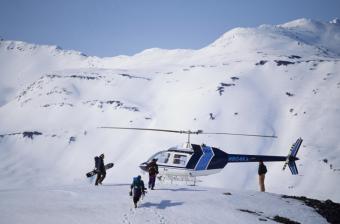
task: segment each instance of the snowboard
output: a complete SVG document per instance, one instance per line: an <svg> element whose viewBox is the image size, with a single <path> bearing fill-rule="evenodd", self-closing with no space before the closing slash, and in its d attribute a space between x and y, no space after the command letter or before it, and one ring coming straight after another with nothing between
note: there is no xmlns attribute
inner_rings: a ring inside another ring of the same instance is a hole
<svg viewBox="0 0 340 224"><path fill-rule="evenodd" d="M87 177L91 177L97 174L98 172L98 170L96 169L92 171L87 173L86 174ZM112 168L114 165L114 163L109 163L105 165L105 170Z"/></svg>

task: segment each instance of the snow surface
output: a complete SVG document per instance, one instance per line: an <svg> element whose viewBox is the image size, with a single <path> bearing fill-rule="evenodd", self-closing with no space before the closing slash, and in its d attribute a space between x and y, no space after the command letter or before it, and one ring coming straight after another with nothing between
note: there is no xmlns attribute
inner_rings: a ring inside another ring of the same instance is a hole
<svg viewBox="0 0 340 224"><path fill-rule="evenodd" d="M126 215L130 219L141 216L142 212L133 210L127 213L125 193L119 183L129 184L132 177L140 173L138 165L155 153L186 141L186 136L165 133L107 130L96 128L102 126L119 126L189 130L201 129L207 132L234 132L278 135L279 139L267 139L209 135L192 136L192 143L203 143L220 148L228 153L287 155L292 143L300 136L304 139L297 161L299 176L292 176L288 170L282 171L283 163L267 163L266 188L268 192L280 194L301 195L319 199L330 199L340 203L340 139L340 104L340 32L339 23L335 20L328 23L301 19L280 25L265 25L255 28L237 28L227 32L213 43L199 50L182 50L148 49L131 57L123 56L100 58L73 51L67 51L55 46L43 46L14 41L0 40L0 171L1 216L7 217L8 223L22 223L18 218L28 219L43 218L46 214L63 216L69 222L85 222L92 219L82 213L102 206L90 199L93 192L119 211L119 216L104 214L103 222ZM257 178L257 164L228 164L219 174L200 178L198 189L208 189L190 199L184 195L193 193L184 191L171 190L162 198L153 193L143 202L152 204L142 209L151 210L153 217L160 215L172 223L180 222L172 216L171 209L195 212L205 208L200 202L192 209L195 200L209 201L209 197L222 197L218 205L237 207L237 200L229 201L217 188L237 189L242 198L246 198L258 189ZM96 189L89 185L84 173L93 169L94 164L93 157L105 152L105 162L115 162L115 166L108 173L105 187ZM184 203L158 211L152 203L162 206L161 200L172 200ZM279 196L272 194L255 194L258 199L276 200ZM218 213L214 218L231 218L240 211L234 211L229 214ZM36 131L42 133L31 138L22 136L24 131ZM72 217L65 206L75 207L78 215ZM10 220L16 210L23 212L16 220ZM43 204L29 205L34 197ZM244 219L258 217L242 213ZM221 211L212 204L209 211ZM209 220L203 213L198 219ZM45 216L49 223L58 222ZM77 197L81 198L83 202L75 203ZM116 209L105 208L103 213ZM274 204L263 204L270 209ZM193 213L180 215L194 217ZM219 223L214 219L205 222ZM238 223L249 223L248 219ZM238 203L248 203L242 200Z"/></svg>
<svg viewBox="0 0 340 224"><path fill-rule="evenodd" d="M134 209L132 199L128 196L129 184L109 183L99 187L89 186L65 186L7 190L0 191L1 200L0 205L1 223L71 223L91 224L96 223L151 223L155 224L178 223L217 223L264 223L277 223L271 219L276 216L284 217L294 221L307 224L321 223L328 223L325 219L319 215L311 208L294 199L284 199L274 194L255 192L242 192L236 191L228 192L224 189L214 189L201 187L185 186L162 185L157 189L147 193L143 200L139 202L138 208ZM229 192L231 195L224 194Z"/></svg>

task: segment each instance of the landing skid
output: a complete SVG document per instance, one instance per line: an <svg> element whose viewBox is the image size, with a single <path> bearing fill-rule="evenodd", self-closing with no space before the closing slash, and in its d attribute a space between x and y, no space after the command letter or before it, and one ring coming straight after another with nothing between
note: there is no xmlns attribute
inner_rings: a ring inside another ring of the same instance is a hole
<svg viewBox="0 0 340 224"><path fill-rule="evenodd" d="M160 182L164 184L168 183L172 184L177 183L185 183L186 185L190 185L195 186L197 182L201 182L195 177L188 176L184 176L166 175L162 175L157 177Z"/></svg>

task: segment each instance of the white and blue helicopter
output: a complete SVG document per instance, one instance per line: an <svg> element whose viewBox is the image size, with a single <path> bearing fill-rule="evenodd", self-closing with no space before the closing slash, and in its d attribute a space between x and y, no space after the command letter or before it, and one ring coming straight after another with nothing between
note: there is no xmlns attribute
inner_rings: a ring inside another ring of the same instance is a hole
<svg viewBox="0 0 340 224"><path fill-rule="evenodd" d="M210 135L214 134L221 135L250 136L248 137L277 138L277 136L271 135L246 134L221 132L211 133L201 131L203 130L191 131L159 129L141 128L119 127L101 127L99 128L112 129L121 129L145 131L156 131L173 133L186 134L188 135L188 141L181 147L173 147L163 151L160 151L153 155L139 166L141 170L146 172L148 163L155 159L157 160L159 174L159 178L165 178L167 177L171 179L174 177L195 178L199 176L205 176L218 173L229 163L260 162L258 161L269 162L274 162L281 161L285 162L283 168L284 171L287 165L288 165L292 174L297 176L298 170L295 161L300 159L296 157L303 140L300 138L293 144L287 156L258 155L236 154L229 154L217 148L205 145L190 144L190 134L205 134Z"/></svg>

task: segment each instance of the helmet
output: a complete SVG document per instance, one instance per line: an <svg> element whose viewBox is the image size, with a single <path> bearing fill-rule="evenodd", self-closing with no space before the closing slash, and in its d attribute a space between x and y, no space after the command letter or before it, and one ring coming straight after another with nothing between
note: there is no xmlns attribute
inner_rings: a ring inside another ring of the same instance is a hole
<svg viewBox="0 0 340 224"><path fill-rule="evenodd" d="M100 158L104 158L104 154L102 154L101 153Z"/></svg>

